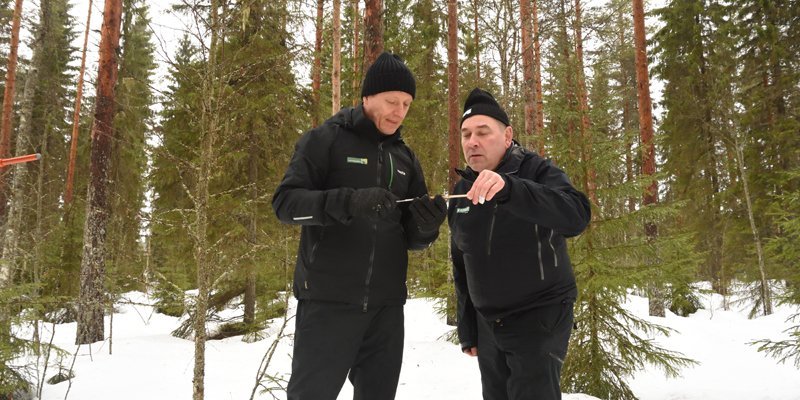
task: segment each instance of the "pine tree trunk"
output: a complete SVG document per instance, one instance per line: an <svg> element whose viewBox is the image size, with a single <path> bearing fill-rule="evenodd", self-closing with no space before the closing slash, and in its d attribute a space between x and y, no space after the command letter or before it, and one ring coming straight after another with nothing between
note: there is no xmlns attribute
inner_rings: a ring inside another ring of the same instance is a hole
<svg viewBox="0 0 800 400"><path fill-rule="evenodd" d="M524 143L527 148L531 148L534 144L535 136L534 137L536 111L535 84L533 74L534 55L531 20L531 0L520 0L522 57L523 65L523 87L525 103L524 112Z"/></svg>
<svg viewBox="0 0 800 400"><path fill-rule="evenodd" d="M763 311L765 316L773 313L773 308L771 296L771 292L766 275L765 263L762 244L758 230L756 226L750 191L746 171L744 167L744 159L742 146L735 137L734 140L734 145L736 153L736 159L743 186L749 221L757 254L760 277L760 300L763 307Z"/></svg>
<svg viewBox="0 0 800 400"><path fill-rule="evenodd" d="M333 0L333 41L332 64L332 75L331 79L332 85L332 108L331 115L336 114L341 108L341 17L341 0Z"/></svg>
<svg viewBox="0 0 800 400"><path fill-rule="evenodd" d="M351 84L353 100L352 101L352 106L357 106L360 100L359 85L361 78L361 74L360 70L361 64L360 54L359 50L362 45L360 42L360 18L361 20L359 5L359 0L351 0L353 13L353 43L352 41L353 77Z"/></svg>
<svg viewBox="0 0 800 400"><path fill-rule="evenodd" d="M574 120L571 116L578 112L576 105L575 94L575 89L572 74L569 67L572 63L571 50L569 42L569 36L567 31L568 21L565 0L559 0L561 21L558 23L561 28L561 34L563 38L563 43L561 49L564 65L568 67L565 79L567 90L566 97L569 116L567 120L567 129L568 153L571 160L578 161L578 156L575 149L577 148L575 137L575 125Z"/></svg>
<svg viewBox="0 0 800 400"><path fill-rule="evenodd" d="M257 221L259 214L259 208L257 207L258 195L258 160L259 149L257 145L258 141L251 122L250 121L249 126L250 141L249 158L248 178L251 191L251 208L250 222L248 228L248 234L250 246L257 246ZM243 322L247 325L252 325L255 321L256 291L256 262L255 255L251 256L246 268L244 303L244 313Z"/></svg>
<svg viewBox="0 0 800 400"><path fill-rule="evenodd" d="M473 8L473 26L474 42L476 58L476 82L481 82L481 77L480 42L480 34L478 22L479 22L478 13L478 0L473 0L472 4Z"/></svg>
<svg viewBox="0 0 800 400"><path fill-rule="evenodd" d="M447 0L447 17L448 39L447 43L448 65L448 135L449 150L448 155L448 191L451 193L458 178L454 169L459 165L460 157L460 113L458 101L459 97L458 93L459 87L458 77L459 73L458 58L458 10L457 0ZM448 310L455 310L455 293L450 293L447 298L447 310L446 323L454 327L457 323L455 315ZM452 274L448 274L448 280L452 281Z"/></svg>
<svg viewBox="0 0 800 400"><path fill-rule="evenodd" d="M322 48L323 32L324 28L323 23L323 10L324 0L317 0L316 31L315 48L312 71L312 127L317 127L320 123L320 117L321 109L320 98L321 76L321 62Z"/></svg>
<svg viewBox="0 0 800 400"><path fill-rule="evenodd" d="M76 97L73 118L72 136L69 157L69 161L64 199L65 205L69 206L72 201L74 180L75 164L77 156L78 139L80 122L80 115L84 78L86 55L91 20L92 4L93 0L89 0L88 5L87 17L81 61L76 92Z"/></svg>
<svg viewBox="0 0 800 400"><path fill-rule="evenodd" d="M460 113L458 101L459 97L458 92L459 88L458 77L458 40L457 33L458 25L457 14L457 0L448 0L447 5L448 49L448 105L449 127L448 131L449 155L449 159L448 190L452 191L458 178L454 170L459 166L460 157Z"/></svg>
<svg viewBox="0 0 800 400"><path fill-rule="evenodd" d="M366 59L365 68L371 65L384 50L383 35L383 20L382 16L383 10L383 0L365 0L365 57Z"/></svg>
<svg viewBox="0 0 800 400"><path fill-rule="evenodd" d="M643 0L633 0L634 37L636 54L635 60L636 64L637 94L639 109L639 122L642 151L642 175L651 176L655 174L655 152L652 113L652 108L649 85L648 64L647 60ZM652 282L649 287L649 316L665 317L665 306L663 296L663 290L659 282ZM657 203L657 185L654 179L643 194L643 204L646 206ZM657 236L657 225L652 222L645 222L645 231L648 241L653 242Z"/></svg>
<svg viewBox="0 0 800 400"><path fill-rule="evenodd" d="M544 131L543 104L543 98L541 72L541 55L539 31L538 8L538 0L533 0L532 5L533 38L534 56L534 79L535 83L536 121L534 133L537 140L537 150L542 157L546 157Z"/></svg>
<svg viewBox="0 0 800 400"><path fill-rule="evenodd" d="M105 246L106 230L108 218L108 199L107 194L109 162L111 158L112 140L114 136L113 122L115 99L115 88L118 73L116 53L119 47L121 15L121 0L105 0L103 23L101 34L96 107L90 155L90 179L87 197L87 206L81 274L80 294L77 327L76 344L87 344L102 340L104 336L103 310L104 304Z"/></svg>
<svg viewBox="0 0 800 400"><path fill-rule="evenodd" d="M598 204L596 189L596 173L592 161L592 137L590 117L589 118L588 95L585 80L584 64L583 57L582 16L580 0L575 0L575 18L574 25L576 45L576 74L578 85L579 108L581 117L581 126L580 130L581 134L582 164L585 171L585 187L586 193L593 204Z"/></svg>
<svg viewBox="0 0 800 400"><path fill-rule="evenodd" d="M10 154L10 143L12 130L13 114L12 112L14 103L15 94L16 72L18 57L18 49L20 25L22 6L22 0L16 0L12 22L11 39L8 60L3 102L2 121L0 124L0 158L7 158ZM0 167L0 222L4 220L7 212L6 205L8 197L7 184L8 167Z"/></svg>

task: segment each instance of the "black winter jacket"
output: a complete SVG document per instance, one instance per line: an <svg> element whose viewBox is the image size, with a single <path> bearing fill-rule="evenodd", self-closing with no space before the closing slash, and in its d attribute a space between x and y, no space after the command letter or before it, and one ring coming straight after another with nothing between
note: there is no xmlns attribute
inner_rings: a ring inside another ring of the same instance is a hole
<svg viewBox="0 0 800 400"><path fill-rule="evenodd" d="M588 198L573 187L565 173L550 162L523 148L514 142L495 171L505 179L505 186L492 201L474 205L466 198L450 200L448 216L451 233L451 252L458 303L458 333L463 348L476 346L476 319L479 315L488 320L495 320L525 310L575 299L577 294L575 279L567 251L565 238L580 234L589 223L591 214ZM463 194L468 192L478 174L468 168L458 172L462 178L455 186L454 194Z"/></svg>
<svg viewBox="0 0 800 400"><path fill-rule="evenodd" d="M390 136L383 135L363 112L362 105L344 109L320 126L305 133L299 140L285 175L273 197L272 204L279 220L285 223L302 225L300 241L294 277L294 294L299 299L311 299L359 304L364 307L406 303L407 249L424 249L438 236L438 232L425 234L419 231L404 203L386 219L377 222L350 216L347 210L350 198L355 189L379 186L386 188L402 199L426 195L427 191L421 166L413 153L402 141L399 131Z"/></svg>

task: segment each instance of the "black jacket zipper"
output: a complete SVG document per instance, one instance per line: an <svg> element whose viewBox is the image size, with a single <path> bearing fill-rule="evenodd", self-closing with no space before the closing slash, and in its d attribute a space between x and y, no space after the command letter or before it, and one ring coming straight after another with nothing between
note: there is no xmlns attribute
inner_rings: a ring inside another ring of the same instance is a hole
<svg viewBox="0 0 800 400"><path fill-rule="evenodd" d="M495 221L498 204L496 203L495 202L492 213L492 217L489 230L487 244L487 255L491 255L491 246Z"/></svg>
<svg viewBox="0 0 800 400"><path fill-rule="evenodd" d="M374 230L367 273L365 281L365 293L363 303L363 312L367 312L371 277L373 270L374 259L377 237L377 231L378 227L377 222L373 224L373 232ZM376 177L376 183L379 188L381 185L381 175L383 160L383 149L382 147L383 143L379 143L378 146L377 172Z"/></svg>

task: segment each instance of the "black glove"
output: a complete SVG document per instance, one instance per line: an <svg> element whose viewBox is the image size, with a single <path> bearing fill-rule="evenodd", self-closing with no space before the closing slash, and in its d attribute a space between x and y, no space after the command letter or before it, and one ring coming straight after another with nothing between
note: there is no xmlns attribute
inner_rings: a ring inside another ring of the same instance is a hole
<svg viewBox="0 0 800 400"><path fill-rule="evenodd" d="M370 187L372 188L356 189L351 196L348 206L348 211L351 216L356 217L362 217L374 220L385 218L397 207L397 196L385 189L378 187Z"/></svg>
<svg viewBox="0 0 800 400"><path fill-rule="evenodd" d="M447 206L443 197L439 194L432 199L429 196L425 195L413 200L409 206L409 210L418 227L421 232L427 232L438 231L439 227L446 218Z"/></svg>

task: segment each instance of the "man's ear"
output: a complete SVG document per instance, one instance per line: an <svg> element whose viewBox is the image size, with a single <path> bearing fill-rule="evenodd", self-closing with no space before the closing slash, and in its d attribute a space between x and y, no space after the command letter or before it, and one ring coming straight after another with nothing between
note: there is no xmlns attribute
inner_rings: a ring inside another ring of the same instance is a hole
<svg viewBox="0 0 800 400"><path fill-rule="evenodd" d="M507 148L511 146L513 138L513 129L510 125L505 128L504 132L506 147Z"/></svg>

